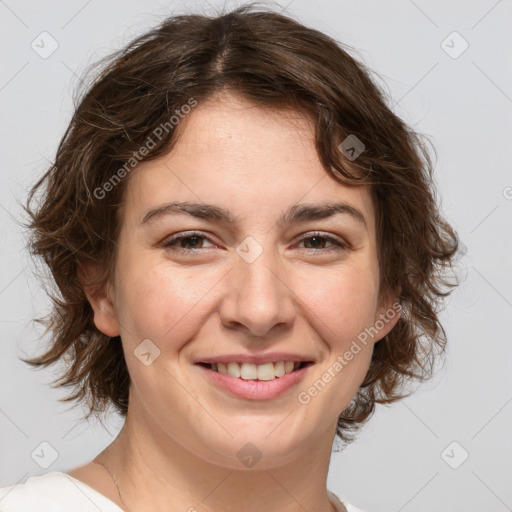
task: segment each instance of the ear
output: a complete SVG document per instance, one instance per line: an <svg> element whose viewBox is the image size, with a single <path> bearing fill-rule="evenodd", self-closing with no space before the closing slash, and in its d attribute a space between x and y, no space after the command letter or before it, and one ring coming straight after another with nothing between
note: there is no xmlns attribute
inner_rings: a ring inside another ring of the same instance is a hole
<svg viewBox="0 0 512 512"><path fill-rule="evenodd" d="M387 293L379 302L379 306L376 313L374 323L374 328L377 332L373 338L374 343L376 343L385 337L393 328L401 317L402 309L399 299L400 293Z"/></svg>
<svg viewBox="0 0 512 512"><path fill-rule="evenodd" d="M99 266L90 264L83 264L79 272L80 276L79 278L87 298L94 312L94 324L102 333L110 337L120 336L120 330L117 318L117 314L112 296L113 287L109 280L106 284L99 287L96 283L100 282L102 275L102 270Z"/></svg>

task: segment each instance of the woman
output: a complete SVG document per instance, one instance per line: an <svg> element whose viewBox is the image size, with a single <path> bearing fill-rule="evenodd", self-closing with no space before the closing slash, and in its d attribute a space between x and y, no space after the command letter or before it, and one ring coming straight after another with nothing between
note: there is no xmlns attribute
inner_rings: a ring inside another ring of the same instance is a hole
<svg viewBox="0 0 512 512"><path fill-rule="evenodd" d="M68 366L59 384L74 388L68 400L86 401L90 414L99 414L111 403L127 420L115 441L86 465L33 478L0 494L1 511L36 510L171 511L359 511L325 488L334 436L348 443L380 403L390 403L404 397L406 380L427 379L435 353L444 347L445 337L436 308L448 291L444 276L457 249L457 235L438 213L434 197L431 160L419 137L390 111L366 68L329 37L274 12L245 6L219 17L173 16L111 57L79 103L52 166L32 190L27 205L32 232L31 251L45 259L60 290L49 325L54 338L46 353L26 362L43 367L64 359ZM36 209L31 207L33 195L42 189L43 199Z"/></svg>

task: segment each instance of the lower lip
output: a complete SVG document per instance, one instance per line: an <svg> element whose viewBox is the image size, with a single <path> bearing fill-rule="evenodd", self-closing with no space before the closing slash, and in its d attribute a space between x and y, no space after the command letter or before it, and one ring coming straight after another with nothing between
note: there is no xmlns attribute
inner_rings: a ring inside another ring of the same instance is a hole
<svg viewBox="0 0 512 512"><path fill-rule="evenodd" d="M266 400L271 399L283 394L288 390L299 383L304 377L311 365L304 367L269 381L259 380L246 380L238 378L212 370L201 365L195 365L201 369L210 380L214 384L235 396L249 400Z"/></svg>

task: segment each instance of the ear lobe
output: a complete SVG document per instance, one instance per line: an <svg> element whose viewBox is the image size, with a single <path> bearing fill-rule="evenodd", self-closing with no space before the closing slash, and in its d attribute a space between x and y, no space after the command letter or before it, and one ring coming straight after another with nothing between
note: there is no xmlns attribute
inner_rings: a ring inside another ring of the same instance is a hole
<svg viewBox="0 0 512 512"><path fill-rule="evenodd" d="M373 339L375 343L376 343L385 337L393 328L401 317L402 307L397 296L389 296L380 308L379 306L375 319L374 326L377 332Z"/></svg>
<svg viewBox="0 0 512 512"><path fill-rule="evenodd" d="M97 284L106 279L102 274L102 270L99 266L90 264L83 264L79 271L79 278L87 298L94 312L94 322L97 328L104 334L110 337L120 336L119 324L117 320L117 314L111 292L112 288L110 281L106 281L105 284Z"/></svg>

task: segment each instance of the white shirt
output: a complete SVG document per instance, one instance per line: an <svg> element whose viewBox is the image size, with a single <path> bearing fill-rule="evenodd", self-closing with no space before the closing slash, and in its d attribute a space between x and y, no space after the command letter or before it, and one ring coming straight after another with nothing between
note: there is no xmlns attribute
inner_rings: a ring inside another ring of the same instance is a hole
<svg viewBox="0 0 512 512"><path fill-rule="evenodd" d="M0 512L124 512L115 503L91 487L63 472L51 472L40 476L29 477L25 483L12 485L8 487L0 488ZM337 495L328 490L329 496L337 511L342 512L344 504L348 512L364 512L339 499Z"/></svg>

